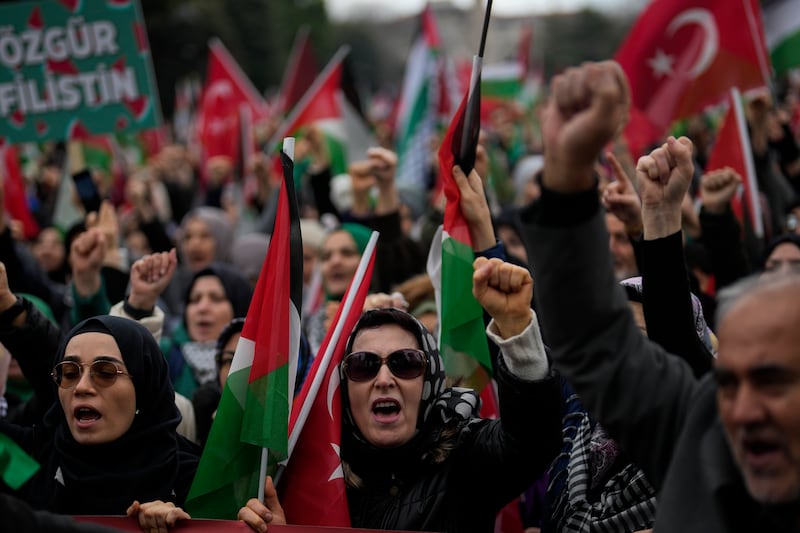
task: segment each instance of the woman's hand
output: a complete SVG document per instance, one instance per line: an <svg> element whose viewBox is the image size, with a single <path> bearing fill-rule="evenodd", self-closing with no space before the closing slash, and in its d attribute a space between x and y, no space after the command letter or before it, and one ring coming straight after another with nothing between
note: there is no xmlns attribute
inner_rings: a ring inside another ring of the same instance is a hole
<svg viewBox="0 0 800 533"><path fill-rule="evenodd" d="M474 269L473 278L473 294L476 299L495 321L499 333L502 338L507 339L517 335L526 329L532 319L530 305L533 289L533 281L530 273L527 269L501 260L497 258L488 259L484 257L477 257L473 264Z"/></svg>
<svg viewBox="0 0 800 533"><path fill-rule="evenodd" d="M278 500L277 493L271 476L267 476L266 481L264 495L264 504L255 498L251 498L246 505L239 510L237 518L245 523L252 529L257 532L262 533L267 532L269 524L286 525L286 520L284 512Z"/></svg>
<svg viewBox="0 0 800 533"><path fill-rule="evenodd" d="M103 200L98 213L89 213L86 218L86 225L87 229L96 228L102 232L105 237L106 252L104 258L103 264L115 268L123 270L123 262L119 250L119 221L115 210L112 204L107 200Z"/></svg>
<svg viewBox="0 0 800 533"><path fill-rule="evenodd" d="M177 268L177 260L176 251L173 247L169 252L163 252L146 255L132 264L130 275L130 294L128 298L128 303L135 308L144 310L153 309L157 300L170 282Z"/></svg>
<svg viewBox="0 0 800 533"><path fill-rule="evenodd" d="M396 153L385 148L379 147L372 147L367 150L368 160L370 164L372 173L375 177L378 190L378 196L375 208L375 215L381 215L396 212L400 206L400 198L396 187L395 178L398 161L398 157Z"/></svg>
<svg viewBox="0 0 800 533"><path fill-rule="evenodd" d="M474 169L470 172L469 176L465 175L462 169L457 165L452 168L452 177L460 191L460 199L459 204L463 217L467 220L473 251L483 251L496 245L496 238L492 223L491 214L485 194L482 179Z"/></svg>
<svg viewBox="0 0 800 533"><path fill-rule="evenodd" d="M106 255L106 237L102 230L95 227L77 236L71 245L70 260L75 288L78 294L84 297L89 297L97 293L101 287L101 271Z"/></svg>
<svg viewBox="0 0 800 533"><path fill-rule="evenodd" d="M16 303L17 297L14 295L9 286L5 264L0 261L0 312L7 310L9 308Z"/></svg>
<svg viewBox="0 0 800 533"><path fill-rule="evenodd" d="M694 174L694 167L692 157L693 145L687 137L674 138L670 136L665 144L638 160L636 170L638 188L642 203L642 215L644 240L653 240L668 236L681 230L681 205L688 190Z"/></svg>
<svg viewBox="0 0 800 533"><path fill-rule="evenodd" d="M174 526L179 519L191 519L190 515L180 508L175 506L173 502L164 502L158 500L141 504L137 500L127 509L127 516L132 517L136 517L142 530L148 533L167 533L168 529Z"/></svg>
<svg viewBox="0 0 800 533"><path fill-rule="evenodd" d="M386 308L396 308L407 312L408 303L400 292L395 292L391 294L381 293L373 293L368 295L365 299L363 309L364 312L371 309Z"/></svg>

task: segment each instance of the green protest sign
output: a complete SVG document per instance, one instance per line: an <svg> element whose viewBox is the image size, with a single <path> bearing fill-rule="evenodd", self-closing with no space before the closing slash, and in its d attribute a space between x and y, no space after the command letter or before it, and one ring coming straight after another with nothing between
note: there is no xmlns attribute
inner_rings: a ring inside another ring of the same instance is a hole
<svg viewBox="0 0 800 533"><path fill-rule="evenodd" d="M0 144L76 138L105 133L122 133L157 127L160 121L160 111L145 28L137 0L51 0L0 4L0 134Z"/></svg>

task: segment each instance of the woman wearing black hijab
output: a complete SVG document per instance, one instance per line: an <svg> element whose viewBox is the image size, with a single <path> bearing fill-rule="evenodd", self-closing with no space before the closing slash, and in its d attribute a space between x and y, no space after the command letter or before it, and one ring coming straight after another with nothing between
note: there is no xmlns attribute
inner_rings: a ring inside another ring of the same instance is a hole
<svg viewBox="0 0 800 533"><path fill-rule="evenodd" d="M787 233L774 238L769 244L764 255L763 274L784 274L796 271L800 271L800 235L792 233Z"/></svg>
<svg viewBox="0 0 800 533"><path fill-rule="evenodd" d="M98 316L83 321L74 327L61 343L52 373L57 390L58 400L47 413L42 426L22 427L0 422L0 430L8 435L40 463L41 469L15 494L34 507L65 514L122 515L135 501L148 502L160 500L182 506L198 463L197 448L175 432L181 417L175 405L167 367L157 344L148 330L133 320L109 316Z"/></svg>

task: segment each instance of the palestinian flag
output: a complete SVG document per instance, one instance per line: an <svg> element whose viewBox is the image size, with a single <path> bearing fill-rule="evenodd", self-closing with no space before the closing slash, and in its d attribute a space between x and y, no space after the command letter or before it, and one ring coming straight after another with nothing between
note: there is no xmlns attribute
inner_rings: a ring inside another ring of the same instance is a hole
<svg viewBox="0 0 800 533"><path fill-rule="evenodd" d="M235 519L238 511L250 498L259 496L261 450L268 449L272 465L288 456L288 423L296 372L300 333L300 308L302 300L302 247L298 213L293 182L293 162L285 152L281 155L283 163L283 180L274 229L267 254L260 274L214 422L186 503L186 510L195 517L226 519Z"/></svg>
<svg viewBox="0 0 800 533"><path fill-rule="evenodd" d="M432 11L428 4L420 16L419 30L410 50L396 117L395 132L398 163L396 182L401 198L416 212L421 212L426 206L429 164L429 144L436 130L439 107L438 100L440 92L438 88L440 37Z"/></svg>
<svg viewBox="0 0 800 533"><path fill-rule="evenodd" d="M800 3L796 0L772 0L762 2L762 9L764 29L766 43L769 50L771 62L776 76L781 76L787 73L790 69L800 66Z"/></svg>
<svg viewBox="0 0 800 533"><path fill-rule="evenodd" d="M0 455L3 459L0 463L0 477L6 485L12 489L16 490L31 478L39 469L40 465L21 448L9 437L0 432Z"/></svg>
<svg viewBox="0 0 800 533"><path fill-rule="evenodd" d="M440 320L439 343L447 374L457 385L481 391L490 382L491 366L483 318L483 309L472 294L472 281L474 256L468 224L460 209L460 192L452 176L452 167L458 163L466 174L471 171L474 164L479 126L480 93L480 64L477 60L473 67L473 73L469 94L465 96L449 128L439 151L440 177L446 198L444 222L432 243L428 261L428 271L434 284Z"/></svg>
<svg viewBox="0 0 800 533"><path fill-rule="evenodd" d="M349 46L342 46L336 53L297 104L273 137L269 144L271 152L278 144L281 138L288 135L302 137L311 125L318 128L323 135L329 152L332 177L347 172L347 166L350 161L366 158L366 149L375 143L365 124L346 97L342 89L345 72L344 60L349 52Z"/></svg>

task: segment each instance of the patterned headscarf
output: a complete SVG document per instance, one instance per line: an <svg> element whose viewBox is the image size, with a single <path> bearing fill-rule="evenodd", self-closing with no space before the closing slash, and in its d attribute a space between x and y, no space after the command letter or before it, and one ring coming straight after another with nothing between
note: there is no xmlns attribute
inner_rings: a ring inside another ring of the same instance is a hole
<svg viewBox="0 0 800 533"><path fill-rule="evenodd" d="M707 324L704 317L702 305L698 297L690 292L691 296L695 328L698 337L711 354L714 354L716 351L712 342L712 338L713 334ZM642 302L643 295L642 276L636 276L621 281L620 283L625 289L629 299L633 301Z"/></svg>
<svg viewBox="0 0 800 533"><path fill-rule="evenodd" d="M350 355L356 337L361 330L394 324L411 333L417 340L420 349L426 354L428 361L424 376L424 382L417 421L417 433L413 440L422 434L437 434L445 425L477 419L480 407L480 398L474 390L461 388L445 388L445 371L442 359L433 336L416 318L406 312L392 308L367 310L359 320L348 338L344 355ZM349 431L360 442L368 444L355 423L351 410L347 387L348 380L340 365L339 370L342 387L342 396L345 430Z"/></svg>

